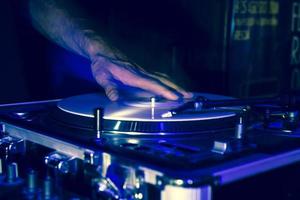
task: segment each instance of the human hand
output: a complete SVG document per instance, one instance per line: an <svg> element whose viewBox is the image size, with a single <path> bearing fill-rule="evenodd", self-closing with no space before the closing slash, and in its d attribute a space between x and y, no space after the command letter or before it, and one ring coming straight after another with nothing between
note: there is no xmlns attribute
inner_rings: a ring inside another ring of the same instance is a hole
<svg viewBox="0 0 300 200"><path fill-rule="evenodd" d="M129 87L141 89L152 93L155 95L163 97L169 100L176 100L181 97L187 98L191 98L193 96L191 92L187 92L171 81L164 75L159 73L153 74L146 71L142 68L136 65L134 65L128 62L116 60L98 56L93 59L91 67L93 75L98 84L104 88L106 94L110 100L115 101L119 99L122 88Z"/></svg>

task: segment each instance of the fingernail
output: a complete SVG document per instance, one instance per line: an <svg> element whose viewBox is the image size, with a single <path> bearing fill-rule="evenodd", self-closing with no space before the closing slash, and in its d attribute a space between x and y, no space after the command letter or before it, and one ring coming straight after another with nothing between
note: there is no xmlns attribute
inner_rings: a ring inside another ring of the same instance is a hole
<svg viewBox="0 0 300 200"><path fill-rule="evenodd" d="M177 95L170 93L166 95L167 97L167 99L172 100L178 100L179 97Z"/></svg>
<svg viewBox="0 0 300 200"><path fill-rule="evenodd" d="M184 97L187 98L193 98L194 96L195 95L191 92L184 92Z"/></svg>

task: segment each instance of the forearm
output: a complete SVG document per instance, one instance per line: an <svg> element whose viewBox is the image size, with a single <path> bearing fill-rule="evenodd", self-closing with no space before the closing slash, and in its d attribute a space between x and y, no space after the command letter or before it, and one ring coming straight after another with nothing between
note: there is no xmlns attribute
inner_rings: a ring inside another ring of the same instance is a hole
<svg viewBox="0 0 300 200"><path fill-rule="evenodd" d="M118 59L125 60L125 56L123 55L114 48L108 42L95 27L92 21L85 16L83 12L79 11L75 13L71 13L70 9L75 6L73 1L71 6L67 1L57 0L30 0L29 6L31 18L34 25L37 29L49 38L61 46L87 58L91 60L96 56L100 56L105 57L111 59Z"/></svg>
<svg viewBox="0 0 300 200"><path fill-rule="evenodd" d="M147 91L156 95L165 97L166 99L175 100L181 96L190 97L191 95L187 93L181 88L164 77L150 73L138 66L129 62L125 56L116 50L105 35L104 27L95 26L92 21L85 16L83 12L78 11L74 12L75 0L30 0L29 8L32 20L35 27L56 43L70 50L91 60L91 67L94 78L104 89L108 97L113 101L118 100L120 91L127 87L138 88Z"/></svg>

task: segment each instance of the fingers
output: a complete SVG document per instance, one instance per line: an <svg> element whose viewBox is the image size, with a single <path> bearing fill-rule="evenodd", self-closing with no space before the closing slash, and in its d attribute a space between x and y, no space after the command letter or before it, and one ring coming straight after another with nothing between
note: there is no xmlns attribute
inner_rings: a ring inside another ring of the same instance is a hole
<svg viewBox="0 0 300 200"><path fill-rule="evenodd" d="M141 76L134 74L127 75L123 74L125 75L121 78L128 77L125 79L120 79L120 81L127 85L134 87L140 88L153 93L154 94L158 95L170 100L177 100L179 97L176 93L169 88L169 87L162 83L160 81L148 76Z"/></svg>
<svg viewBox="0 0 300 200"><path fill-rule="evenodd" d="M193 96L194 95L190 92L185 91L185 90L168 79L168 76L164 74L158 73L155 74L157 75L151 75L153 76L169 87L173 89L183 95L184 98L192 98Z"/></svg>
<svg viewBox="0 0 300 200"><path fill-rule="evenodd" d="M191 98L192 94L187 92L177 85L169 80L166 76L160 74L158 75L151 74L139 68L134 66L116 63L109 62L105 62L100 60L102 62L94 62L92 65L92 69L94 76L96 80L104 89L107 95L110 100L115 101L119 99L120 92L119 94L118 88L122 88L122 84L133 87L139 88L150 92L156 95L161 96L169 100L177 100L181 95L187 98Z"/></svg>
<svg viewBox="0 0 300 200"><path fill-rule="evenodd" d="M106 87L106 86L103 87L108 98L112 101L117 101L119 98L119 93L116 87L114 87L110 85Z"/></svg>
<svg viewBox="0 0 300 200"><path fill-rule="evenodd" d="M136 77L129 79L125 79L128 80L132 80L126 84L130 86L135 87L149 91L156 95L158 95L170 100L176 100L179 98L176 94L166 87L158 82L154 80L136 76ZM103 78L96 78L97 82L103 87L108 98L112 101L117 101L119 98L118 85L117 87L116 81L108 79L109 78L104 78L104 76L99 76Z"/></svg>
<svg viewBox="0 0 300 200"><path fill-rule="evenodd" d="M110 95L109 98L114 100L119 98L119 94L117 88L123 88L117 86L121 84L142 89L151 92L156 95L158 95L170 100L176 100L180 97L167 86L158 80L149 76L143 71L141 71L135 68L129 68L116 65L112 65L106 68L100 67L101 68L94 67L93 70L94 75L98 83L105 89L106 93Z"/></svg>
<svg viewBox="0 0 300 200"><path fill-rule="evenodd" d="M193 93L185 91L185 90L173 82L169 80L169 79L168 75L162 73L156 72L153 74L148 74L148 75L157 79L169 87L176 91L182 95L183 95L184 98L191 98L193 97Z"/></svg>
<svg viewBox="0 0 300 200"><path fill-rule="evenodd" d="M107 97L112 101L117 101L119 98L119 93L117 87L118 86L114 83L115 82L111 80L110 81L111 77L103 74L98 74L95 78L99 85L101 85L105 91Z"/></svg>

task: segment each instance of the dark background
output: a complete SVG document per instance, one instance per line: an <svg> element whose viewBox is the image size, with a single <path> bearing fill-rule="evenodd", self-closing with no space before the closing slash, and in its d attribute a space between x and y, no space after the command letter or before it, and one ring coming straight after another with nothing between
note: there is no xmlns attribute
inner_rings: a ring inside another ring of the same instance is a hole
<svg viewBox="0 0 300 200"><path fill-rule="evenodd" d="M190 91L206 92L222 94L239 97L260 96L274 95L289 88L289 80L288 73L282 73L288 62L289 42L289 35L282 32L272 41L256 38L254 42L276 44L263 51L267 56L257 58L266 61L257 66L250 66L254 68L262 68L269 73L258 74L260 82L247 92L243 91L240 86L252 80L243 80L234 77L242 77L243 73L249 73L246 65L241 68L233 67L232 63L237 66L241 61L244 49L237 45L242 50L236 49L232 50L232 46L236 48L231 40L233 9L234 0L211 0L207 1L191 0L139 1L135 0L129 1L110 1L103 7L103 1L85 0L83 6L91 10L90 14L99 17L97 13L101 13L105 30L111 35L118 47L125 52L139 64L146 68L169 74L175 81ZM101 91L100 87L96 85L91 76L88 61L59 47L43 36L33 28L30 22L26 7L26 1L13 1L5 0L0 2L0 22L1 26L0 39L0 103L5 103L65 97L88 92ZM286 16L280 18L283 24L288 24L290 9L281 9L281 15ZM280 62L274 60L274 54L280 54ZM271 80L275 79L276 85L263 80ZM256 75L256 71L252 69L252 77ZM284 31L288 32L288 27L284 27ZM278 64L272 68L274 62ZM255 93L259 87L259 93ZM235 54L230 54L231 50ZM102 8L103 12L98 11Z"/></svg>

